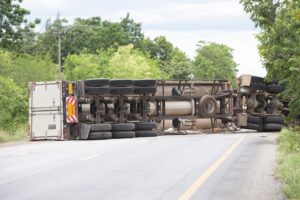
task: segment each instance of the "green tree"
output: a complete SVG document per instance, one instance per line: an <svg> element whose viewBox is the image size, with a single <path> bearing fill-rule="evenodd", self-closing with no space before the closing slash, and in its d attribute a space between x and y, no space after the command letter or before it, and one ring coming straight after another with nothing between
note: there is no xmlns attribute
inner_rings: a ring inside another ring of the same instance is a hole
<svg viewBox="0 0 300 200"><path fill-rule="evenodd" d="M20 85L27 85L29 81L47 81L54 80L56 76L56 65L52 63L52 62L49 56L34 56L27 54L18 54L10 52L0 50L0 72L1 76L9 77L10 78Z"/></svg>
<svg viewBox="0 0 300 200"><path fill-rule="evenodd" d="M189 79L189 77L193 72L193 62L188 58L186 54L177 48L174 48L171 54L171 58L170 60L165 67L165 69L168 73L170 78L173 79Z"/></svg>
<svg viewBox="0 0 300 200"><path fill-rule="evenodd" d="M248 13L250 13L251 20L252 19L255 23L255 27L267 28L273 25L275 21L276 17L276 12L280 6L280 0L274 0L276 1L270 0L240 0L240 3L244 6L244 10Z"/></svg>
<svg viewBox="0 0 300 200"><path fill-rule="evenodd" d="M110 74L108 66L109 61L114 51L113 49L109 49L105 51L99 51L98 54L87 54L85 53L77 55L70 55L66 58L64 66L64 77L68 80L80 80L92 78L101 78L99 77L105 78L110 77Z"/></svg>
<svg viewBox="0 0 300 200"><path fill-rule="evenodd" d="M56 19L53 23L49 18L46 22L46 31L38 35L37 39L33 52L40 55L44 55L49 54L53 62L57 63L58 57L57 59L58 45L58 34L62 35L61 40L62 38L62 47L61 51L62 57L63 58L69 54L69 49L68 51L69 46L66 45L66 40L65 33L67 32L68 28L68 21L65 19L60 19L59 14Z"/></svg>
<svg viewBox="0 0 300 200"><path fill-rule="evenodd" d="M143 40L141 50L145 52L150 55L152 59L158 60L158 62L160 69L164 72L169 75L169 78L174 79L187 79L190 74L191 74L192 68L192 61L188 58L186 54L179 49L173 46L173 44L167 40L164 36L160 36L155 38L152 40L148 38Z"/></svg>
<svg viewBox="0 0 300 200"><path fill-rule="evenodd" d="M30 14L29 11L21 7L20 2L21 4L22 0L1 0L0 3L0 48L3 48L11 50L15 50L20 51L24 45L32 45L32 41L34 37L33 30L36 24L40 22L40 20L36 19L35 22L29 22L25 19L26 15Z"/></svg>
<svg viewBox="0 0 300 200"><path fill-rule="evenodd" d="M144 33L143 35L142 30L141 23L138 23L134 21L134 20L130 18L130 14L128 12L126 16L126 17L121 20L120 24L122 28L122 31L127 34L125 34L126 40L126 44L124 45L132 44L136 47L141 47L141 42L142 42L144 38Z"/></svg>
<svg viewBox="0 0 300 200"><path fill-rule="evenodd" d="M0 129L6 130L12 132L16 130L27 121L28 117L28 99L27 90L19 86L11 79L0 76L0 114L1 112L0 119Z"/></svg>
<svg viewBox="0 0 300 200"><path fill-rule="evenodd" d="M126 46L120 46L116 52L112 48L105 51L99 51L97 55L93 54L88 54L70 55L66 58L64 74L66 79L72 80L76 80L92 78L119 78L132 79L155 78L164 78L165 76L161 72L158 66L156 61L145 55L144 53L137 49L134 49L134 46L131 44Z"/></svg>
<svg viewBox="0 0 300 200"><path fill-rule="evenodd" d="M133 45L129 45L125 46L119 47L118 51L114 53L109 62L110 78L121 78L136 79L157 78L157 79L167 77L160 70L158 66L156 61L147 56L138 50L133 48Z"/></svg>
<svg viewBox="0 0 300 200"><path fill-rule="evenodd" d="M129 14L119 22L112 22L107 20L103 20L99 17L94 17L86 19L78 18L70 25L67 20L58 18L52 23L49 19L46 23L47 30L38 37L37 47L37 51L50 52L52 58L56 63L57 57L57 50L58 44L57 33L63 33L62 40L62 59L66 58L70 54L78 54L82 53L93 54L97 54L97 50L106 50L112 48L116 50L121 46L132 44L136 47L141 46L141 41L143 40L144 36L141 30L141 24L131 19Z"/></svg>
<svg viewBox="0 0 300 200"><path fill-rule="evenodd" d="M212 43L208 43L201 40L198 44L197 54L194 61L194 65L195 65L193 73L197 79L203 79L211 80L216 79L221 79L230 80L234 85L235 83L236 76L237 68L236 70L237 65L233 58L232 51L233 53L233 49L223 44Z"/></svg>
<svg viewBox="0 0 300 200"><path fill-rule="evenodd" d="M159 65L162 70L165 71L164 68L166 65L166 63L170 62L171 58L171 55L174 49L173 45L163 36L160 36L155 38L152 40L148 38L143 41L142 50L150 54L151 58L159 60Z"/></svg>
<svg viewBox="0 0 300 200"><path fill-rule="evenodd" d="M258 48L264 65L268 72L267 77L270 80L278 80L285 85L286 89L282 95L290 100L289 109L290 107L290 117L291 119L300 113L300 89L299 85L300 79L299 75L300 69L299 65L300 61L300 1L286 0L283 1L279 1L269 4L269 8L266 8L265 14L263 15L255 9L244 9L253 16L257 16L258 19L262 18L273 19L270 23L259 22L255 17L253 19L257 26L261 27L261 32L257 36L260 43ZM264 3L264 1L260 1L255 3L250 1L248 4L254 4L258 7ZM276 12L267 13L267 10L276 7ZM242 3L246 2L243 0Z"/></svg>

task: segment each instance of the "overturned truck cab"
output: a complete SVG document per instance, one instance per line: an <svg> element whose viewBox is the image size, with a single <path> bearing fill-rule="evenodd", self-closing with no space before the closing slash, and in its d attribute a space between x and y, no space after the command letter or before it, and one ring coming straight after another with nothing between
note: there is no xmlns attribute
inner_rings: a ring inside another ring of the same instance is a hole
<svg viewBox="0 0 300 200"><path fill-rule="evenodd" d="M237 125L242 128L260 131L279 131L282 129L284 122L284 107L283 103L279 100L278 94L284 90L284 87L276 81L268 82L264 78L255 76L248 75L244 75L238 78L239 85L238 90L236 94L235 109L235 114L238 118Z"/></svg>

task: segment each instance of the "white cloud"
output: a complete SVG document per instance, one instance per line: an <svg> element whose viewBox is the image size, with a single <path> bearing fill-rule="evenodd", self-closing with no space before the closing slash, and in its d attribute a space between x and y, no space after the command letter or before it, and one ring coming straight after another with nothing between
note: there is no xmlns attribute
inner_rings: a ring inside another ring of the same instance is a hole
<svg viewBox="0 0 300 200"><path fill-rule="evenodd" d="M35 11L40 9L41 10L47 10L49 11L63 9L66 5L67 7L67 1L57 0L48 0L50 1L44 0L24 0L23 3L24 7ZM47 13L46 11L45 15Z"/></svg>
<svg viewBox="0 0 300 200"><path fill-rule="evenodd" d="M153 10L147 9L131 10L132 16L138 20L142 21L144 23L148 24L169 23L176 22L180 22L188 20L194 20L205 19L209 21L212 18L235 16L236 17L240 16L245 15L241 6L241 5L235 2L217 2L213 3L206 4L196 3L191 3L187 4L183 3L174 3L167 6L158 8ZM127 11L123 10L123 13Z"/></svg>

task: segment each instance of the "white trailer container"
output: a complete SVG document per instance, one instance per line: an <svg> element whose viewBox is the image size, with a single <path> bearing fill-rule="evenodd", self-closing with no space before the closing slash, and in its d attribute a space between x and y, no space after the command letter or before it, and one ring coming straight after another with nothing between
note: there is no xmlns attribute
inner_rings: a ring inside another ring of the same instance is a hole
<svg viewBox="0 0 300 200"><path fill-rule="evenodd" d="M64 108L62 88L62 84L61 80L56 82L33 82L29 83L29 135L31 140L51 139L58 140L64 139Z"/></svg>

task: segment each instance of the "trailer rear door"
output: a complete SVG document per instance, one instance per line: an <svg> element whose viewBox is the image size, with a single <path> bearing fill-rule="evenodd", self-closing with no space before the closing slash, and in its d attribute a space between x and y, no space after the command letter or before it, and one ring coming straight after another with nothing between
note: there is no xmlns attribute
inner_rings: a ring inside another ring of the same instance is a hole
<svg viewBox="0 0 300 200"><path fill-rule="evenodd" d="M38 82L36 83L29 83L29 89L30 93L29 102L29 122L30 128L29 133L31 140L46 139L63 139L63 113L62 82Z"/></svg>

